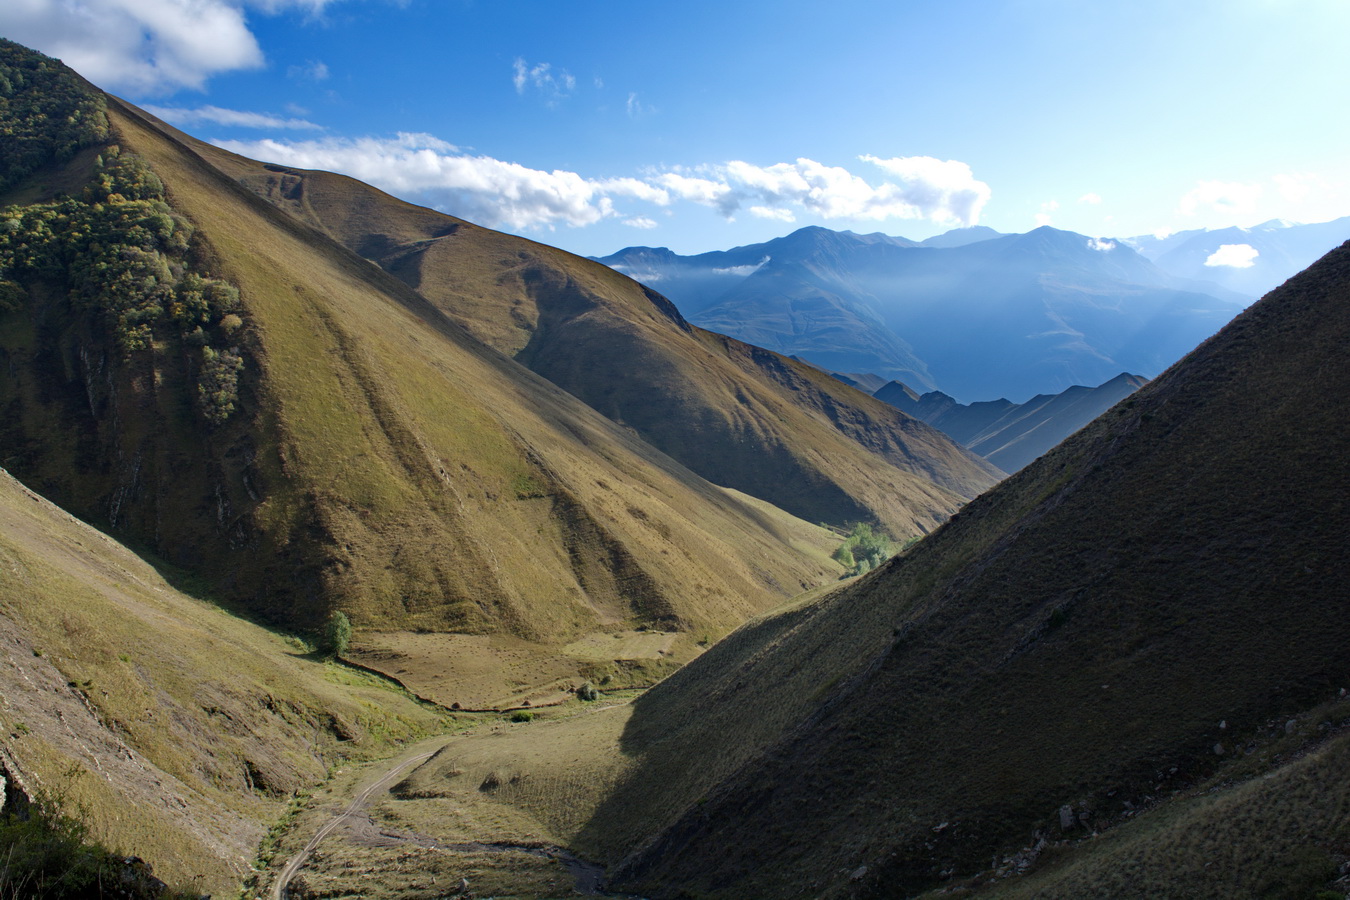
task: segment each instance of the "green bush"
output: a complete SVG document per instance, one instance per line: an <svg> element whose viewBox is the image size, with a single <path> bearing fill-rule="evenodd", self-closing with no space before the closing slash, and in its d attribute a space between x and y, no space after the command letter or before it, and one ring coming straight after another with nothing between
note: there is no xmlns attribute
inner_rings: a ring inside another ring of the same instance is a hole
<svg viewBox="0 0 1350 900"><path fill-rule="evenodd" d="M331 612L324 626L321 642L321 646L326 654L337 658L347 652L352 634L352 627L348 618L341 610Z"/></svg>
<svg viewBox="0 0 1350 900"><path fill-rule="evenodd" d="M533 721L534 717L534 712L523 710L514 711L510 717L510 721L516 723L527 723Z"/></svg>
<svg viewBox="0 0 1350 900"><path fill-rule="evenodd" d="M856 523L842 544L832 554L833 558L849 570L848 574L856 575L865 573L879 566L896 553L896 545L885 533L875 530L869 523Z"/></svg>
<svg viewBox="0 0 1350 900"><path fill-rule="evenodd" d="M577 697L583 701L590 702L597 700L599 696L597 688L589 682L585 682L577 689Z"/></svg>

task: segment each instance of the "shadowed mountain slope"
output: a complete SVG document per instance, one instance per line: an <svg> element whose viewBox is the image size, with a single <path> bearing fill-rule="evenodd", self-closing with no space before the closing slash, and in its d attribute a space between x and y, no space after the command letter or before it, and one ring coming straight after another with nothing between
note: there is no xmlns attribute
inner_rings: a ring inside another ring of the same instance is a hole
<svg viewBox="0 0 1350 900"><path fill-rule="evenodd" d="M1005 399L962 405L942 392L931 392L918 397L902 383L891 382L873 395L934 426L1006 471L1016 472L1146 383L1148 379L1123 373L1097 387L1073 386L1056 395L1038 395L1021 404L1014 404Z"/></svg>
<svg viewBox="0 0 1350 900"><path fill-rule="evenodd" d="M627 858L616 883L655 896L908 896L981 870L1031 841L1105 828L1214 771L1239 747L1336 695L1350 680L1350 631L1345 586L1350 580L1350 474L1345 461L1350 371L1342 362L1350 337L1350 243L1263 299L1172 368L1052 451L975 502L904 556L827 598L751 623L637 701L622 740L636 771L591 820L587 836L624 845L613 819L660 809L656 833ZM1218 896L1254 896L1272 847L1257 833L1211 885Z"/></svg>
<svg viewBox="0 0 1350 900"><path fill-rule="evenodd" d="M384 267L485 344L507 354L709 480L764 499L802 518L838 524L872 518L898 535L926 532L962 502L994 482L1000 472L941 435L800 363L690 325L667 299L605 266L527 240L485 229L396 199L344 176L265 165L197 144L205 158L274 204Z"/></svg>
<svg viewBox="0 0 1350 900"><path fill-rule="evenodd" d="M559 641L600 628L654 624L720 633L772 602L836 576L826 533L805 542L781 518L716 487L526 368L479 342L402 282L236 184L169 129L80 83L108 127L62 164L34 171L10 190L3 236L8 269L0 321L0 452L7 467L61 506L204 577L251 610L272 619L311 626L336 605L361 625L474 633L503 632L538 641ZM931 526L962 497L909 475L929 493L914 501L913 519ZM943 447L951 444L927 426L902 419ZM45 127L41 116L14 126ZM890 521L906 521L896 503Z"/></svg>

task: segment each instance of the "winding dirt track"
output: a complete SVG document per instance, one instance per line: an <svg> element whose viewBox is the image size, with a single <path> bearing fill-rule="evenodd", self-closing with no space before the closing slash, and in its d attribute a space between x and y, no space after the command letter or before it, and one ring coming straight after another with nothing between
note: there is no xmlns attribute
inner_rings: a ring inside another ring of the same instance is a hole
<svg viewBox="0 0 1350 900"><path fill-rule="evenodd" d="M270 895L272 900L289 900L288 885L303 866L313 851L329 833L349 819L357 816L377 793L385 790L411 768L427 760L450 742L446 740L441 746L414 756L397 760L379 779L362 790L343 811L320 828L301 851L285 865L274 882Z"/></svg>

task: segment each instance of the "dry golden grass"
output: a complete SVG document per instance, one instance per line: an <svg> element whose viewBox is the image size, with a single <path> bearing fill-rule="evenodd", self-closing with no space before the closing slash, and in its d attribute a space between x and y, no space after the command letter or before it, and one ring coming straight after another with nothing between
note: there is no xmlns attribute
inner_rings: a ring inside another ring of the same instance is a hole
<svg viewBox="0 0 1350 900"><path fill-rule="evenodd" d="M399 743L442 729L445 718L379 679L313 658L297 643L178 592L142 560L0 473L0 650L6 674L0 713L0 749L26 788L64 794L71 811L82 810L96 839L151 861L160 878L219 894L235 890L268 824L281 813L290 794L316 784L340 760L385 755Z"/></svg>
<svg viewBox="0 0 1350 900"><path fill-rule="evenodd" d="M328 234L401 279L484 344L515 358L711 481L759 497L808 520L835 524L874 518L901 537L928 532L965 500L992 484L1002 473L932 429L806 365L688 325L667 300L607 267L540 244L495 232L398 200L344 176L261 165L214 148L198 148L216 166L290 214Z"/></svg>
<svg viewBox="0 0 1350 900"><path fill-rule="evenodd" d="M246 323L242 414L213 432L194 420L170 366L148 381L130 370L113 376L117 428L58 414L43 398L83 396L81 366L57 372L29 315L9 315L4 348L26 375L15 384L24 441L23 463L61 503L98 522L116 507L121 534L155 548L236 600L273 619L311 626L334 605L345 609L358 626L515 635L541 644L564 644L587 633L646 624L705 636L724 633L761 608L836 576L838 569L823 553L829 534L713 486L536 375L479 343L402 283L240 188L134 109L113 102L110 114L120 143L149 162L166 184L174 207L198 225L211 270L240 286ZM95 338L77 329L56 336L71 358L98 351ZM71 428L99 435L81 445Z"/></svg>

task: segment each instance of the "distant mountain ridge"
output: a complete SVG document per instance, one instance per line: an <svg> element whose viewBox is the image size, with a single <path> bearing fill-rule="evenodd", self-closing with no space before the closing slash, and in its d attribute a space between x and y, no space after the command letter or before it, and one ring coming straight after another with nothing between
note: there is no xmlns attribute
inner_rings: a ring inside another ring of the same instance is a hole
<svg viewBox="0 0 1350 900"><path fill-rule="evenodd" d="M1046 227L1024 234L1000 235L990 230L964 229L918 243L903 238L838 232L812 226L766 243L684 258L664 249L630 248L599 260L661 290L695 323L804 359L832 371L874 372L924 391L939 390L964 400L1057 393L1076 384L1101 384L1122 370L1154 375L1224 324L1241 308L1243 297L1213 283L1168 273L1120 241L1095 239Z"/></svg>
<svg viewBox="0 0 1350 900"><path fill-rule="evenodd" d="M1202 229L1177 232L1160 238L1151 234L1122 239L1161 268L1179 277L1210 280L1251 299L1258 297L1277 286L1350 237L1350 216L1320 223L1300 224L1276 219L1248 228L1234 227L1210 230Z"/></svg>
<svg viewBox="0 0 1350 900"><path fill-rule="evenodd" d="M1056 395L1038 395L1019 405L1005 399L962 404L942 392L931 392L920 396L900 382L890 382L873 392L874 396L937 428L1007 472L1017 472L1148 382L1148 378L1123 373L1097 387L1073 386Z"/></svg>

